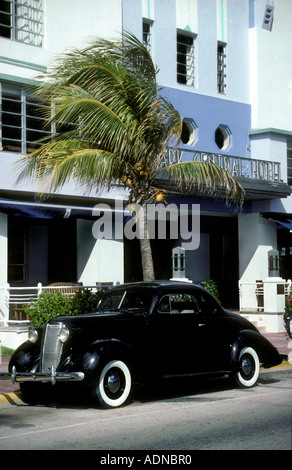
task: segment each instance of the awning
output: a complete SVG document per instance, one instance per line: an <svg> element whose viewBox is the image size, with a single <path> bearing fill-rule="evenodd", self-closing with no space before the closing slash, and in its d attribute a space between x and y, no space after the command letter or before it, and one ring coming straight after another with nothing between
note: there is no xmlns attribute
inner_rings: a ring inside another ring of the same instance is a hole
<svg viewBox="0 0 292 470"><path fill-rule="evenodd" d="M96 219L97 213L96 215L95 207L100 207L104 206L104 211L108 210L115 214L120 213L124 213L124 209L121 200L119 205L108 204L101 200L100 202L89 206L84 205L64 204L60 204L48 202L24 201L0 198L0 212L12 215L18 217L49 219L83 218L89 219L92 218Z"/></svg>
<svg viewBox="0 0 292 470"><path fill-rule="evenodd" d="M273 218L273 220L279 224L283 227L292 231L292 219L287 219L289 218L282 220L278 220Z"/></svg>
<svg viewBox="0 0 292 470"><path fill-rule="evenodd" d="M291 214L283 215L285 214L271 213L263 213L265 214L261 214L266 218L267 218L271 219L277 223L280 227L284 229L291 230L292 232L292 216Z"/></svg>

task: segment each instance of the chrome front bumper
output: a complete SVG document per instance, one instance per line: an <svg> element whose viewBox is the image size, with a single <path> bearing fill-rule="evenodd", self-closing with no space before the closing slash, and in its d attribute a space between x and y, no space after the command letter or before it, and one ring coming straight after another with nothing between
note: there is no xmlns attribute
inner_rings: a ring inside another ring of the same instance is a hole
<svg viewBox="0 0 292 470"><path fill-rule="evenodd" d="M23 382L50 382L54 385L58 381L82 381L84 378L84 372L78 372L64 373L55 371L53 366L50 373L42 372L35 372L37 373L29 372L17 372L15 366L12 367L12 372L0 372L0 380L10 380L14 383Z"/></svg>

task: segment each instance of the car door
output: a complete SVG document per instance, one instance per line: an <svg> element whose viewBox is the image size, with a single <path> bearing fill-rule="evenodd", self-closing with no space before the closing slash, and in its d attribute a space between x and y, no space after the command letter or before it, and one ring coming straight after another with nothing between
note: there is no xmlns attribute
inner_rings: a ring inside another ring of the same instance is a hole
<svg viewBox="0 0 292 470"><path fill-rule="evenodd" d="M153 313L150 320L151 338L153 342L152 348L155 356L155 363L158 369L166 375L188 374L198 372L204 370L205 356L205 351L207 347L206 329L204 327L198 303L194 295L190 292L172 291L161 296Z"/></svg>
<svg viewBox="0 0 292 470"><path fill-rule="evenodd" d="M198 290L196 294L196 299L199 307L200 329L201 337L205 339L206 342L203 347L204 355L203 367L205 372L226 371L230 366L230 352L231 344L235 336L233 325L225 311L209 292L202 290Z"/></svg>

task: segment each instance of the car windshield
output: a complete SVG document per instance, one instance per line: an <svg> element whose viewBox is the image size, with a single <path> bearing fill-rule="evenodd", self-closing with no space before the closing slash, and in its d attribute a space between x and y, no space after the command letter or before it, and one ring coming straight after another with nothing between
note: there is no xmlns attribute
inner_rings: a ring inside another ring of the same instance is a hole
<svg viewBox="0 0 292 470"><path fill-rule="evenodd" d="M126 291L114 292L110 293L104 296L101 301L97 308L97 312L114 311L148 311L150 307L152 299L152 295L148 292L133 292L124 290Z"/></svg>

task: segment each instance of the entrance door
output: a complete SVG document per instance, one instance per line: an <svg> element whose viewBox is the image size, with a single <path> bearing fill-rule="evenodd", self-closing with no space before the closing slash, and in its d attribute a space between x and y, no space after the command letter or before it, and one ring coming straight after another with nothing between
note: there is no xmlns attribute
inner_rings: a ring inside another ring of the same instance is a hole
<svg viewBox="0 0 292 470"><path fill-rule="evenodd" d="M76 282L77 274L77 245L76 224L76 220L70 220L60 220L52 222L49 226L48 249L48 276L49 284L55 282Z"/></svg>
<svg viewBox="0 0 292 470"><path fill-rule="evenodd" d="M214 280L220 292L220 299L223 305L227 308L238 308L238 252L237 235L231 233L219 234L210 234L210 279Z"/></svg>

